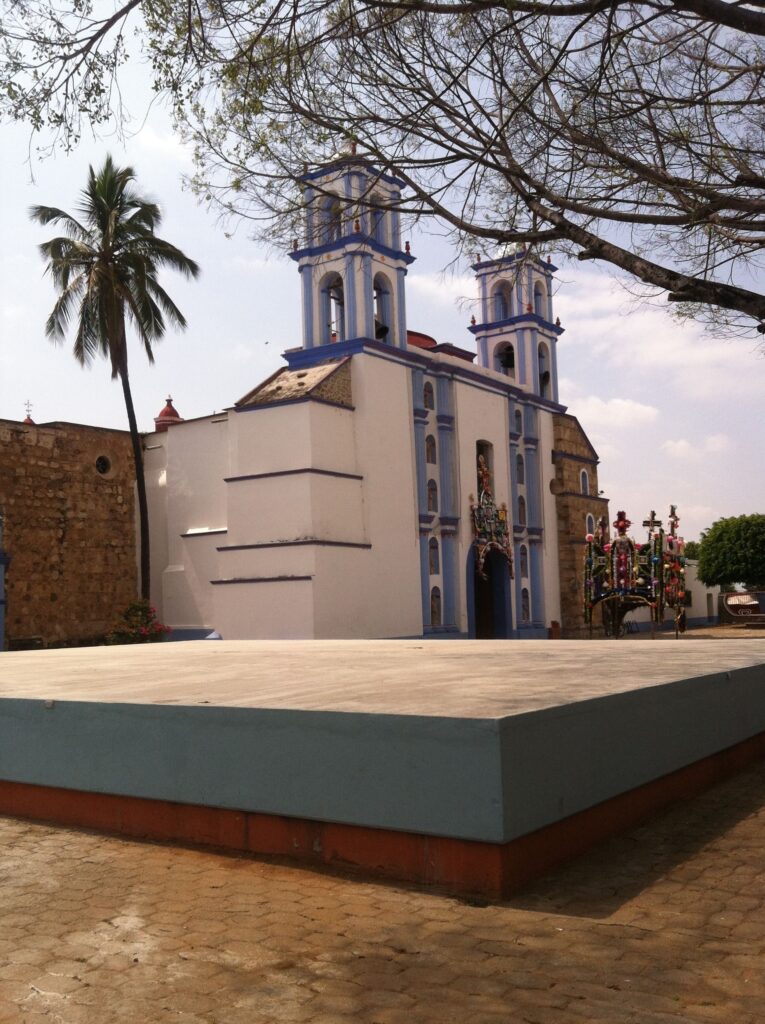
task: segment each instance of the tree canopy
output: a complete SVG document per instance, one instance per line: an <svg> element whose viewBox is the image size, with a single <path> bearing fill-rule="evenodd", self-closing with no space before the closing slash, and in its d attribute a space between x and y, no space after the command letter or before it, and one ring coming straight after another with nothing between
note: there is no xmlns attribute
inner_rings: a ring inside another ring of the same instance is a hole
<svg viewBox="0 0 765 1024"><path fill-rule="evenodd" d="M697 574L700 580L708 586L742 583L751 589L765 589L765 514L753 514L719 519L702 536Z"/></svg>
<svg viewBox="0 0 765 1024"><path fill-rule="evenodd" d="M656 294L666 292L678 311L732 330L765 330L765 296L753 284L765 250L765 145L763 133L765 12L759 0L650 0L644 3L609 0L302 0L105 0L93 7L92 0L29 0L11 5L0 30L0 90L8 113L54 127L71 144L86 123L106 120L122 100L115 86L129 47L130 18L139 18L144 56L151 64L156 89L172 95L179 126L197 144L199 193L232 214L254 219L269 238L286 243L302 220L301 172L352 144L383 171L395 173L409 185L404 208L448 225L465 247L552 249L581 259L602 261L633 276Z"/></svg>
<svg viewBox="0 0 765 1024"><path fill-rule="evenodd" d="M696 541L686 541L684 548L684 554L686 558L694 561L699 558L700 548L700 542Z"/></svg>

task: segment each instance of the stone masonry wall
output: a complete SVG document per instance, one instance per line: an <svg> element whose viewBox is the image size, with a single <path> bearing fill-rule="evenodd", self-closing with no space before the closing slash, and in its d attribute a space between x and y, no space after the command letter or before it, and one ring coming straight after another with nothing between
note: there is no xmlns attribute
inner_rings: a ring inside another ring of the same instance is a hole
<svg viewBox="0 0 765 1024"><path fill-rule="evenodd" d="M44 644L86 640L104 635L117 615L137 595L136 536L133 461L128 432L63 423L36 426L0 419L0 506L5 512L5 548L11 560L6 577L7 590L6 645L21 646L39 639Z"/></svg>
<svg viewBox="0 0 765 1024"><path fill-rule="evenodd" d="M583 563L585 551L586 519L588 514L592 515L596 523L602 514L608 517L608 500L598 495L597 456L577 419L569 415L555 415L554 420L554 451L555 477L550 488L556 496L560 576L561 610L561 634L563 638L581 638L589 635L589 627L585 627L583 609ZM581 472L584 468L589 475L589 495L581 494ZM595 636L604 634L598 616L593 632Z"/></svg>

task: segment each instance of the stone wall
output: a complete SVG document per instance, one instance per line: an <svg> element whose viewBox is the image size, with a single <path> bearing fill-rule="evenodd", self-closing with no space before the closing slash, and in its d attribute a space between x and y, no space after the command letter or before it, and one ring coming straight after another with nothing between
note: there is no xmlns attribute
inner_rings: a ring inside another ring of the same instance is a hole
<svg viewBox="0 0 765 1024"><path fill-rule="evenodd" d="M563 638L576 638L589 636L589 627L585 627L583 609L583 566L587 515L591 514L596 522L602 516L608 517L608 500L598 495L599 488L597 472L598 457L577 419L570 415L554 415L554 459L555 475L550 488L556 496L559 554L561 606L561 634ZM589 494L583 494L581 487L581 470L586 470L589 478ZM592 635L604 635L599 620Z"/></svg>
<svg viewBox="0 0 765 1024"><path fill-rule="evenodd" d="M74 642L99 637L109 629L117 613L137 595L134 471L128 432L64 423L51 423L38 426L0 419L0 506L5 512L5 549L11 560L7 570L6 645L13 646Z"/></svg>

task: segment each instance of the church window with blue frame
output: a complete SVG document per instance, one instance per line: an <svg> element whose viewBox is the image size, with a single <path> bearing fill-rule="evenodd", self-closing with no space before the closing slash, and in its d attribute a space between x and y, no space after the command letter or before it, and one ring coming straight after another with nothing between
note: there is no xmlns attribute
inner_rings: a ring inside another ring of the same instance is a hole
<svg viewBox="0 0 765 1024"><path fill-rule="evenodd" d="M392 315L391 284L385 275L378 273L373 281L374 295L375 339L384 342L392 342Z"/></svg>
<svg viewBox="0 0 765 1024"><path fill-rule="evenodd" d="M382 200L380 196L372 196L370 202L371 204L369 212L370 224L370 235L373 240L383 245L387 245L386 230L386 211L381 206Z"/></svg>
<svg viewBox="0 0 765 1024"><path fill-rule="evenodd" d="M433 386L430 382L425 382L423 390L423 404L425 409L434 410L435 406L435 398Z"/></svg>
<svg viewBox="0 0 765 1024"><path fill-rule="evenodd" d="M522 578L528 578L529 574L528 549L525 544L520 547L520 574Z"/></svg>
<svg viewBox="0 0 765 1024"><path fill-rule="evenodd" d="M514 416L515 429L515 433L522 434L523 430L523 419L522 414L520 410L516 410Z"/></svg>
<svg viewBox="0 0 765 1024"><path fill-rule="evenodd" d="M322 242L326 244L339 240L343 235L343 206L339 197L334 195L327 195L322 202Z"/></svg>
<svg viewBox="0 0 765 1024"><path fill-rule="evenodd" d="M525 465L523 455L518 454L516 458L516 473L518 485L525 485Z"/></svg>
<svg viewBox="0 0 765 1024"><path fill-rule="evenodd" d="M521 619L524 623L529 622L531 618L530 607L530 596L529 591L525 586L521 593Z"/></svg>
<svg viewBox="0 0 765 1024"><path fill-rule="evenodd" d="M582 495L589 495L589 478L588 474L586 470L582 470L580 474L580 491Z"/></svg>
<svg viewBox="0 0 765 1024"><path fill-rule="evenodd" d="M526 502L524 496L519 496L518 501L518 524L521 526L527 526L527 517Z"/></svg>
<svg viewBox="0 0 765 1024"><path fill-rule="evenodd" d="M549 397L551 376L550 369L549 351L545 343L540 343L538 347L538 356L539 378L540 396L544 398Z"/></svg>
<svg viewBox="0 0 765 1024"><path fill-rule="evenodd" d="M441 592L439 587L432 587L430 595L430 614L431 626L442 626Z"/></svg>
<svg viewBox="0 0 765 1024"><path fill-rule="evenodd" d="M536 282L534 288L534 313L542 318L545 314L544 307L545 296L543 287L540 282Z"/></svg>
<svg viewBox="0 0 765 1024"><path fill-rule="evenodd" d="M515 378L515 353L514 346L510 343L498 345L495 351L496 370L511 378Z"/></svg>
<svg viewBox="0 0 765 1024"><path fill-rule="evenodd" d="M427 510L430 512L438 512L438 489L436 481L432 479L429 479L427 485Z"/></svg>
<svg viewBox="0 0 765 1024"><path fill-rule="evenodd" d="M429 542L429 575L438 575L440 572L440 555L438 542L436 538L431 538Z"/></svg>
<svg viewBox="0 0 765 1024"><path fill-rule="evenodd" d="M594 535L595 529L595 520L593 514L588 514L586 518L586 535Z"/></svg>
<svg viewBox="0 0 765 1024"><path fill-rule="evenodd" d="M432 435L428 435L425 440L425 447L426 463L433 465L437 464L436 443L435 439Z"/></svg>
<svg viewBox="0 0 765 1024"><path fill-rule="evenodd" d="M333 273L324 278L320 285L321 339L322 344L345 341L346 337L345 318L345 304L343 278L338 274Z"/></svg>
<svg viewBox="0 0 765 1024"><path fill-rule="evenodd" d="M501 281L494 288L491 295L491 304L492 308L491 315L493 321L500 321L509 319L511 317L512 303L512 290L510 284L506 281Z"/></svg>

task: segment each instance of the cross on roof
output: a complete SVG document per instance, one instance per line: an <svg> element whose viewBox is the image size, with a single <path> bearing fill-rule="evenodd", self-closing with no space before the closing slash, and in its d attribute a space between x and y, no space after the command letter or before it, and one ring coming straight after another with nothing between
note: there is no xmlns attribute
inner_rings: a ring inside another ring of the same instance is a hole
<svg viewBox="0 0 765 1024"><path fill-rule="evenodd" d="M651 510L648 519L643 521L643 526L651 531L662 526L662 521L657 519L656 516L655 510Z"/></svg>
<svg viewBox="0 0 765 1024"><path fill-rule="evenodd" d="M670 526L670 535L674 538L676 535L676 529L680 520L677 514L675 505L671 505L668 519Z"/></svg>

